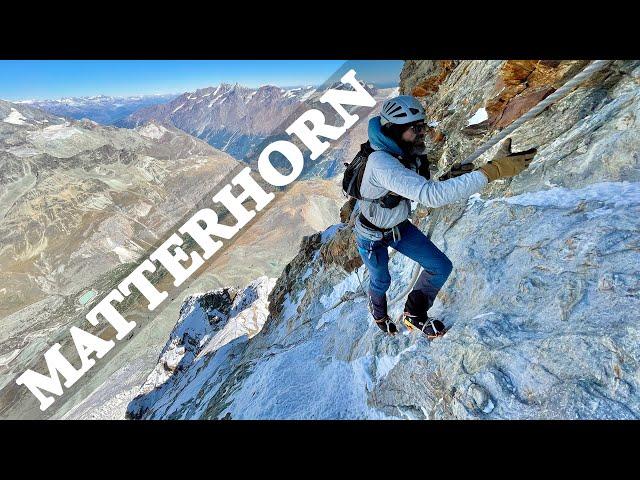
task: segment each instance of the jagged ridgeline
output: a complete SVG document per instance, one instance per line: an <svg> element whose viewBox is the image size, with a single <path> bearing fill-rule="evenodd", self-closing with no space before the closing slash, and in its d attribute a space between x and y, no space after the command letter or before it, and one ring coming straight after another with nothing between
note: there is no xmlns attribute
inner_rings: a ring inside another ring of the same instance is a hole
<svg viewBox="0 0 640 480"><path fill-rule="evenodd" d="M155 121L174 126L204 140L211 145L241 160L248 156L280 123L285 118L316 92L316 87L308 86L284 89L273 85L264 85L258 88L251 88L236 84L221 83L220 85L185 93L167 103L149 106L132 113L121 121L118 125L132 127L142 125L149 121Z"/></svg>
<svg viewBox="0 0 640 480"><path fill-rule="evenodd" d="M214 147L228 153L240 161L246 161L255 169L260 148L265 142L280 139L272 135L281 122L317 94L316 87L308 86L285 88L269 85L251 88L237 84L223 84L185 93L168 102L139 109L119 122L119 126L138 127L149 122L176 127L207 142ZM358 140L365 134L367 122L362 121L333 149L314 162L312 172L302 174L304 178L333 178L338 172L344 159L354 155L359 145ZM379 102L393 93L394 88L381 88L368 84L368 90ZM285 159L279 160L275 155L274 166L279 167L289 165ZM281 139L288 139L288 135L282 134Z"/></svg>
<svg viewBox="0 0 640 480"><path fill-rule="evenodd" d="M414 333L387 337L370 321L364 293L368 279L347 224L348 205L334 226L302 239L298 253L274 284L265 277L249 285L244 292L217 291L188 299L156 368L127 410L131 418L442 418L636 418L640 416L639 272L640 178L639 164L640 61L616 61L512 134L514 151L537 147L539 151L529 169L512 179L494 182L470 199L430 211L419 206L412 219L451 259L455 267L430 313L442 319L450 329L445 337L430 342ZM421 97L432 129L428 146L440 172L462 159L581 70L587 61L408 61L401 74L400 91ZM412 280L415 264L403 256L392 254L390 265L393 282L389 294L391 315L399 314L405 299L393 300ZM497 146L475 162L479 164L494 156Z"/></svg>

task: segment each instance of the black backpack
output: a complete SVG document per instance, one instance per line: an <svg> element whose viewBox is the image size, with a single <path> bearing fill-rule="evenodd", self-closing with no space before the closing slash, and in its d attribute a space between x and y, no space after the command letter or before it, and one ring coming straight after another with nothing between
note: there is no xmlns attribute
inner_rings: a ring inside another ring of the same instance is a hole
<svg viewBox="0 0 640 480"><path fill-rule="evenodd" d="M344 163L346 168L343 175L342 186L343 192L346 196L361 200L374 201L376 200L363 197L360 192L360 188L367 163L368 157L374 150L370 145L369 140L365 143L361 144L361 149L350 163Z"/></svg>

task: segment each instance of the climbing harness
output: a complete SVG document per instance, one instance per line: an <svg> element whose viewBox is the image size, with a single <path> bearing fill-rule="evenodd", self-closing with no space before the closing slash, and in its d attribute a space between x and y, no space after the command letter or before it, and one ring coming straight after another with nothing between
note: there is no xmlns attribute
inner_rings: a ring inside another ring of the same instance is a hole
<svg viewBox="0 0 640 480"><path fill-rule="evenodd" d="M613 60L595 60L552 94L541 101L527 112L482 145L460 163L465 164L471 163L492 147L505 138L523 124L536 116L552 104L563 98L577 86L608 65ZM387 304L390 306L394 305L407 296L412 290L419 276L420 270L420 265L416 264L413 269L411 280L406 289L401 292Z"/></svg>

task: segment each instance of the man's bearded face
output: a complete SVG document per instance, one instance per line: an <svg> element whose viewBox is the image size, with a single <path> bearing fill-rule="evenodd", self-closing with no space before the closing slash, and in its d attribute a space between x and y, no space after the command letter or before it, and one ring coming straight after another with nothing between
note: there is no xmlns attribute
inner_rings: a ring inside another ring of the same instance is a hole
<svg viewBox="0 0 640 480"><path fill-rule="evenodd" d="M416 123L409 125L407 129L403 133L401 139L405 145L405 150L410 151L417 151L421 152L424 148L424 144L426 131L426 125L422 122L416 122Z"/></svg>

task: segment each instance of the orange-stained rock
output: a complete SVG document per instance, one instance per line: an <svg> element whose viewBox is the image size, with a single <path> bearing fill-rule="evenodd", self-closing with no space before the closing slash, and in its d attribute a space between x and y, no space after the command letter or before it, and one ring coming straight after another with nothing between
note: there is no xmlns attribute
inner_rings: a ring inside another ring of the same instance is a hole
<svg viewBox="0 0 640 480"><path fill-rule="evenodd" d="M527 86L530 88L553 85L558 78L562 76L558 68L560 66L551 66L546 64L540 63L527 79Z"/></svg>
<svg viewBox="0 0 640 480"><path fill-rule="evenodd" d="M536 68L539 61L537 60L508 60L502 65L500 73L500 80L505 86L522 84L527 78Z"/></svg>
<svg viewBox="0 0 640 480"><path fill-rule="evenodd" d="M508 60L502 64L496 84L494 97L487 101L485 108L488 115L488 123L491 127L500 129L510 124L560 86L584 66L587 61L575 60L570 61L562 60Z"/></svg>
<svg viewBox="0 0 640 480"><path fill-rule="evenodd" d="M542 65L549 66L553 68L557 67L563 62L560 60L540 60L540 64Z"/></svg>
<svg viewBox="0 0 640 480"><path fill-rule="evenodd" d="M452 60L437 60L439 61L434 61L433 72L428 76L420 81L412 88L411 93L413 96L420 97L425 97L431 95L437 91L439 87L446 79L457 64L457 62Z"/></svg>
<svg viewBox="0 0 640 480"><path fill-rule="evenodd" d="M416 86L412 91L412 95L416 97L423 97L428 95L428 90L422 86Z"/></svg>
<svg viewBox="0 0 640 480"><path fill-rule="evenodd" d="M485 108L488 118L487 123L492 126L499 120L509 100L517 95L520 91L524 90L524 85L520 90L516 92L515 88L511 87L511 91L507 92L503 90L500 95L494 97L487 101Z"/></svg>
<svg viewBox="0 0 640 480"><path fill-rule="evenodd" d="M429 129L428 132L430 136L432 141L435 143L439 143L445 140L445 136L440 130L434 129Z"/></svg>
<svg viewBox="0 0 640 480"><path fill-rule="evenodd" d="M543 99L555 91L554 87L545 86L535 88L528 88L526 91L509 101L503 111L501 116L494 126L499 129L503 128L510 124L533 107L534 106Z"/></svg>

